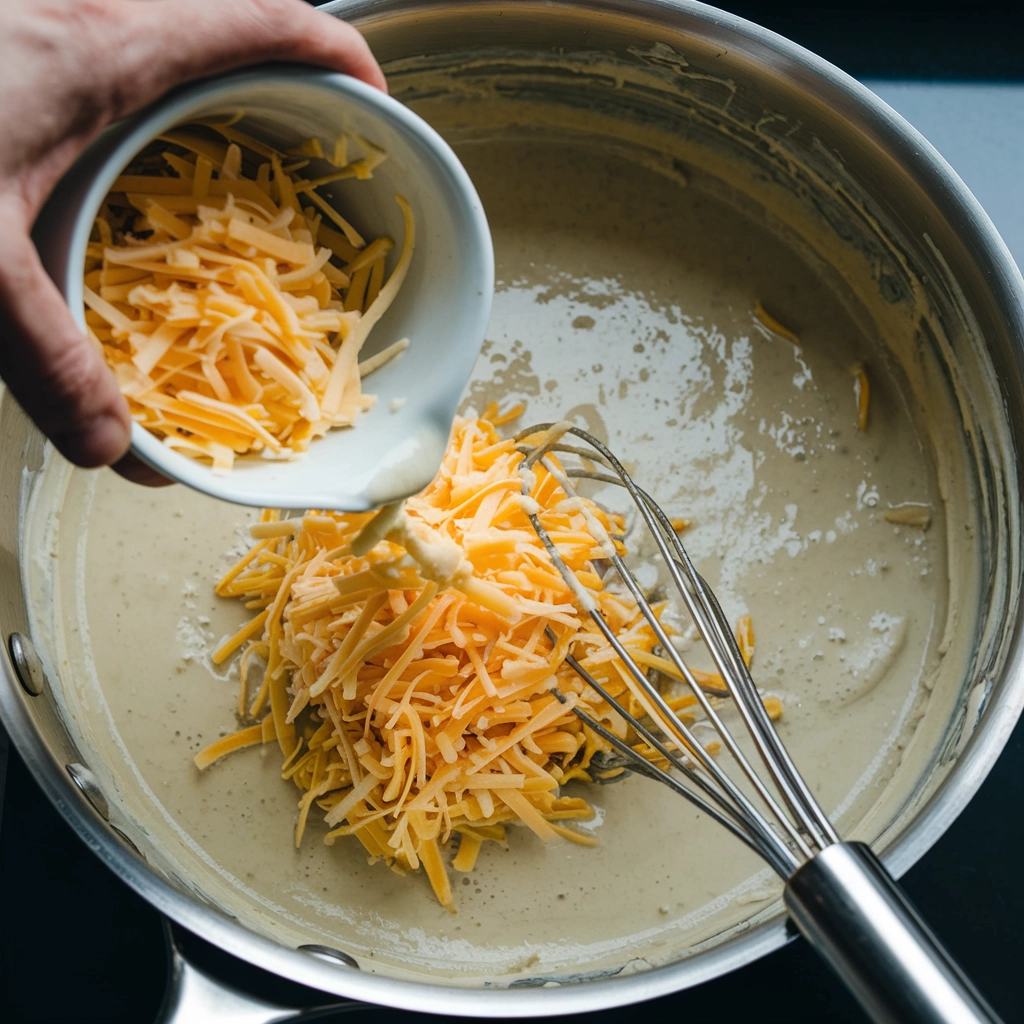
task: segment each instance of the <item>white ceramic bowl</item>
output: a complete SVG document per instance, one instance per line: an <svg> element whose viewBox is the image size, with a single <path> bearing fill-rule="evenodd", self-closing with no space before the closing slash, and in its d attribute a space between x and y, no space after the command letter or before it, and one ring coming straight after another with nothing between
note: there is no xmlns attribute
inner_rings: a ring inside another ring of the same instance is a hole
<svg viewBox="0 0 1024 1024"><path fill-rule="evenodd" d="M174 451L138 424L133 424L132 451L162 474L216 497L246 505L363 511L416 492L428 484L439 467L459 399L483 342L494 286L493 250L485 215L472 183L452 150L426 122L387 95L348 76L306 67L275 65L246 70L184 87L103 134L65 176L36 226L35 238L45 263L84 329L82 282L85 248L95 216L114 181L134 156L160 133L196 119L243 113L238 129L279 148L292 147L313 136L330 141L342 133L365 137L387 150L388 157L369 180L342 182L321 190L327 199L339 199L356 227L370 235L390 234L400 250L404 229L396 193L409 200L416 220L416 246L410 270L396 300L371 333L361 357L366 357L407 336L411 347L367 379L366 388L379 402L351 428L333 430L293 461L240 458L231 474L217 476L210 467Z"/></svg>

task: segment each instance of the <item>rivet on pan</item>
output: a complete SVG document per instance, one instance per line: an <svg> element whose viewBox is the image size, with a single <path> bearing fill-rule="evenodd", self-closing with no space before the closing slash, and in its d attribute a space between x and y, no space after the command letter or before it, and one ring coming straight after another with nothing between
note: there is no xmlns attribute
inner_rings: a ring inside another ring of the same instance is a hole
<svg viewBox="0 0 1024 1024"><path fill-rule="evenodd" d="M340 964L360 970L358 961L348 954L328 946L317 944L303 944L298 947L299 950L326 962Z"/></svg>
<svg viewBox="0 0 1024 1024"><path fill-rule="evenodd" d="M42 665L33 643L26 635L18 632L12 632L8 639L9 650L16 673L24 690L31 696L39 696L46 687L47 682Z"/></svg>
<svg viewBox="0 0 1024 1024"><path fill-rule="evenodd" d="M190 891L194 897L210 908L222 915L234 920L238 919L236 915L230 911L213 899L194 887L189 887Z"/></svg>
<svg viewBox="0 0 1024 1024"><path fill-rule="evenodd" d="M222 906L195 886L185 880L179 875L172 871L167 871L166 876L172 883L177 888L187 896L193 898L207 907L227 917L237 920L237 916Z"/></svg>
<svg viewBox="0 0 1024 1024"><path fill-rule="evenodd" d="M66 769L74 782L93 807L105 821L109 822L109 804L103 795L93 774L88 768L79 763L66 764Z"/></svg>
<svg viewBox="0 0 1024 1024"><path fill-rule="evenodd" d="M115 826L111 825L112 830L140 859L145 860L145 858L137 846L122 830Z"/></svg>

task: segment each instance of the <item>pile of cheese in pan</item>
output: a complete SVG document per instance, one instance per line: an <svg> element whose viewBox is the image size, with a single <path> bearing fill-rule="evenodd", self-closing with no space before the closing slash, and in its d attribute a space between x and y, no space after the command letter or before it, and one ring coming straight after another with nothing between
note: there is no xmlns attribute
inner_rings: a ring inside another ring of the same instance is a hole
<svg viewBox="0 0 1024 1024"><path fill-rule="evenodd" d="M360 351L372 328L394 299L406 275L414 248L414 223L408 203L396 196L405 221L405 238L394 270L386 277L386 261L394 243L387 237L367 241L317 190L340 180L369 178L385 154L365 140L356 140L364 154L349 160L349 140L341 138L328 160L316 138L291 153L281 153L227 126L211 124L170 131L140 155L113 186L102 207L87 251L84 285L87 329L113 369L135 419L176 450L211 463L217 472L228 472L236 456L254 453L288 459L333 427L350 426L375 400L361 391L361 377L404 349L409 342L402 338L372 359L359 363ZM336 168L315 178L301 176L313 159Z"/></svg>
<svg viewBox="0 0 1024 1024"><path fill-rule="evenodd" d="M491 421L483 419L458 422L440 472L429 488L386 516L311 513L287 521L268 511L252 529L256 544L217 583L217 594L242 600L255 616L212 655L220 665L242 648L238 717L254 723L204 749L194 759L201 770L235 749L276 740L283 756L282 774L301 790L295 844L300 844L310 812L319 812L328 827L326 842L353 835L371 855L401 871L423 867L441 904L454 909L445 855L456 872L472 871L483 842L506 842L506 825L523 824L545 841L558 836L589 846L596 841L571 823L593 815L585 800L560 794L562 785L573 779L589 780L595 754L612 748L573 713L579 707L657 762L659 755L631 734L623 718L565 663L570 652L631 714L644 715L631 676L553 566L523 508L535 509L566 562L636 660L667 677L677 676L632 599L604 585L593 561L604 558L576 502L568 502L556 479L540 465L534 467L530 500L522 498L517 445L500 437ZM588 510L614 538L623 534L622 518L587 501ZM753 632L746 616L737 631L745 657L753 653ZM689 715L697 701L690 694L669 698L674 711ZM719 676L695 671L700 684L720 689ZM260 685L246 686L256 666L262 670ZM768 699L773 718L782 712L776 698ZM484 414L501 424L494 408Z"/></svg>

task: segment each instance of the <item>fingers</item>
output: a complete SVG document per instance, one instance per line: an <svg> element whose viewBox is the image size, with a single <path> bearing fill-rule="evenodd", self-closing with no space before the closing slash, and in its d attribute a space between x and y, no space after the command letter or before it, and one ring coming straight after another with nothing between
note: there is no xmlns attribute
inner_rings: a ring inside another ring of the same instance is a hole
<svg viewBox="0 0 1024 1024"><path fill-rule="evenodd" d="M31 418L68 460L86 468L110 464L124 456L130 442L130 420L128 408L104 359L76 325L59 291L43 270L35 250L28 238L5 229L0 219L0 230L4 235L0 257L0 375Z"/></svg>
<svg viewBox="0 0 1024 1024"><path fill-rule="evenodd" d="M33 127L27 138L16 133L7 175L13 188L4 197L0 180L0 374L22 406L67 458L84 467L115 463L129 447L129 410L103 357L77 327L58 290L43 270L26 230L55 181L100 127L141 107L182 82L256 62L272 60L312 63L351 75L384 90L385 80L364 39L354 28L297 0L86 0L74 5L25 4L20 16L28 40L21 54L30 89L21 118ZM60 79L68 84L54 91Z"/></svg>
<svg viewBox="0 0 1024 1024"><path fill-rule="evenodd" d="M313 8L301 0L151 0L145 3L125 0L114 6L121 14L115 63L117 83L113 116L119 117L145 105L175 84L262 61L293 61L313 64L348 74L386 92L386 80L362 35L350 25Z"/></svg>

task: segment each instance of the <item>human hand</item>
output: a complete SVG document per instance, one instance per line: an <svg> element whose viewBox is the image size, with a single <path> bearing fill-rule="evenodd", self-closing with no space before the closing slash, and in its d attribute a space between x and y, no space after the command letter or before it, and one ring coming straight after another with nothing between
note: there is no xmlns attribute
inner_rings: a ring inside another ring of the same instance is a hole
<svg viewBox="0 0 1024 1024"><path fill-rule="evenodd" d="M30 417L68 459L85 468L116 463L124 457L130 442L130 411L106 363L77 326L61 294L45 272L30 237L31 227L51 190L84 149L108 124L141 108L177 84L259 61L288 60L329 67L386 90L385 79L362 36L352 27L297 0L1 0L0 5L0 375ZM130 456L115 468L142 482L157 482Z"/></svg>

